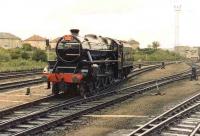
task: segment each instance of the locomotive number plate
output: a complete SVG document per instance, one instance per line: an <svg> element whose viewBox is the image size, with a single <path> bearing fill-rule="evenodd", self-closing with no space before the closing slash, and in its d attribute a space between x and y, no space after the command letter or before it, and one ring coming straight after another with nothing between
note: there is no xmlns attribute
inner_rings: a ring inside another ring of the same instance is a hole
<svg viewBox="0 0 200 136"><path fill-rule="evenodd" d="M71 35L65 35L64 38L65 41L72 41L73 40L73 36Z"/></svg>

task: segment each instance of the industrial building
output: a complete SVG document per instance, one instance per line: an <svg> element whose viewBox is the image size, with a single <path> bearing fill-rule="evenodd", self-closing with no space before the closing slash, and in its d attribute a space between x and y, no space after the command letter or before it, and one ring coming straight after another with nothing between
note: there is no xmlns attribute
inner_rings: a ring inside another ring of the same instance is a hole
<svg viewBox="0 0 200 136"><path fill-rule="evenodd" d="M20 38L10 33L0 32L0 47L3 48L7 49L21 47L22 42Z"/></svg>
<svg viewBox="0 0 200 136"><path fill-rule="evenodd" d="M47 39L42 37L38 35L34 35L32 36L27 39L23 41L23 43L27 43L34 47L39 48L43 50L47 49L46 48L46 41Z"/></svg>

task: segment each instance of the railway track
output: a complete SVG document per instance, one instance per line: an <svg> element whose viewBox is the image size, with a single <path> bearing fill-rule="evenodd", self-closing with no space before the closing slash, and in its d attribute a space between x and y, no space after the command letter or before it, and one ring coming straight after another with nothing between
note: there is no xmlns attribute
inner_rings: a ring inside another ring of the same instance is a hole
<svg viewBox="0 0 200 136"><path fill-rule="evenodd" d="M12 108L7 109L0 111L0 115L4 115L4 114L8 113L13 110L18 110L24 108L29 107L29 105L36 105L42 102L46 102L47 101L52 100L52 98L55 98L51 95L46 97L45 97L37 100L30 103L28 103L16 106ZM151 65L153 66L145 67L141 69L134 70L132 74L130 76L129 75L127 79L131 79L130 78L138 75L143 73L154 69L159 67L159 65ZM7 89L12 88L12 86L17 87L19 87L18 84L13 83L9 83L7 84L3 85L5 84L0 85L0 88L2 85L2 91L3 89ZM18 83L23 83L23 81L21 82L15 82ZM28 81L27 83L27 84L24 85L29 85L28 83L29 83ZM32 81L31 79L30 81ZM10 84L11 86L9 86Z"/></svg>
<svg viewBox="0 0 200 136"><path fill-rule="evenodd" d="M143 68L139 69L134 69L133 72L129 77L132 77L138 75L147 71L153 70L157 68L161 67L161 62L160 64L156 64L152 65L143 66ZM168 65L176 63L175 62L166 62L165 65ZM181 62L176 62L178 63L179 63Z"/></svg>
<svg viewBox="0 0 200 136"><path fill-rule="evenodd" d="M9 89L17 88L20 87L24 87L37 84L43 83L46 81L42 78L34 78L36 79L31 79L23 81L18 81L6 83L1 83L0 86L0 92L7 91ZM160 65L150 65L152 66L147 66L141 69L134 70L132 76L136 76L137 75L145 72L148 71L152 70L156 68L160 67ZM5 77L9 76L5 74ZM31 74L27 71L28 72L27 74ZM21 71L20 74L21 76ZM0 78L1 80L1 75ZM25 74L27 73L23 73ZM15 74L14 76L16 76Z"/></svg>
<svg viewBox="0 0 200 136"><path fill-rule="evenodd" d="M34 70L30 71L32 70L26 71L22 71L8 72L0 72L0 80L8 79L13 78L24 77L29 76L38 75L42 74L42 70L40 69L35 69L37 70Z"/></svg>
<svg viewBox="0 0 200 136"><path fill-rule="evenodd" d="M42 74L42 69L31 69L33 70L28 70L14 71L0 72L0 80L15 78L21 77L25 77L29 76L38 75ZM158 62L156 63L151 63L147 64L145 63L144 65L141 63L143 66L147 66L155 64L153 65L157 64L155 65L159 65L162 64ZM170 64L175 62L166 62L166 64Z"/></svg>
<svg viewBox="0 0 200 136"><path fill-rule="evenodd" d="M36 71L34 72L38 71L42 71L44 69L42 68L36 68L34 69L26 70L22 70L10 71L6 71L0 72L0 76L2 74L15 73L20 73L31 72Z"/></svg>
<svg viewBox="0 0 200 136"><path fill-rule="evenodd" d="M18 81L6 83L1 83L0 86L0 92L6 91L6 90L15 88L29 86L29 85L33 85L43 83L46 81L42 78L37 78L35 79L31 79L23 81Z"/></svg>
<svg viewBox="0 0 200 136"><path fill-rule="evenodd" d="M140 64L142 66L140 67L152 65L157 65L162 64L162 62L164 62L164 64L168 65L169 64L175 63L179 63L182 61L143 61L141 62L134 62L133 68L134 67L135 68L139 67Z"/></svg>
<svg viewBox="0 0 200 136"><path fill-rule="evenodd" d="M120 102L132 97L136 95L157 87L165 85L176 81L185 79L189 77L191 73L185 72L174 75L168 77L164 77L159 79L146 82L120 89L116 89L120 84L120 82L115 83L114 85L104 90L104 93L89 97L85 99L75 98L77 97L71 99L60 102L56 104L50 105L46 102L43 102L32 106L28 105L29 110L25 109L22 107L16 110L8 109L2 115L3 111L0 112L1 117L0 120L0 134L5 135L11 135L15 136L24 135L30 135L41 132L48 129L56 126L61 124L65 122L69 122L80 117L85 114L92 112ZM29 113L26 112L29 111Z"/></svg>
<svg viewBox="0 0 200 136"><path fill-rule="evenodd" d="M126 136L199 136L200 134L200 93L190 98L179 104L173 108L163 113L134 131L128 135Z"/></svg>
<svg viewBox="0 0 200 136"><path fill-rule="evenodd" d="M8 109L3 109L5 110L0 111L0 116L11 112L15 110L19 110L20 109L29 107L31 105L35 105L39 104L43 102L46 102L50 100L50 101L55 97L51 95L37 100L35 101L30 102L32 103L27 103L13 107ZM141 69L134 70L132 74L130 75L132 76L128 76L128 79L130 79L130 78L143 73L154 69L160 67L159 65L151 65L153 66L145 67ZM12 86L16 87L20 87L17 85L19 84L11 83L3 85L2 86L2 90L4 89L8 89L13 87ZM28 82L23 85L29 85L29 82ZM21 82L15 82L18 83L23 83L23 81ZM10 87L9 84L11 85ZM31 79L30 81L32 81ZM44 82L43 80L42 82ZM1 88L1 84L0 86ZM40 83L40 80L39 81Z"/></svg>

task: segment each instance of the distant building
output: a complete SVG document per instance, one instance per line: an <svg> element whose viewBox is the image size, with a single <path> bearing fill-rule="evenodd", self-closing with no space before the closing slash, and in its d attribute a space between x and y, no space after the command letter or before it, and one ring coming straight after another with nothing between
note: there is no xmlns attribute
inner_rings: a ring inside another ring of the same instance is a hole
<svg viewBox="0 0 200 136"><path fill-rule="evenodd" d="M200 48L199 47L195 47L183 46L176 46L175 48L175 52L181 55L182 56L192 60L199 60L200 56Z"/></svg>
<svg viewBox="0 0 200 136"><path fill-rule="evenodd" d="M194 60L199 60L199 54L200 56L199 52L200 52L198 47L191 47L187 53L186 58L188 58Z"/></svg>
<svg viewBox="0 0 200 136"><path fill-rule="evenodd" d="M127 43L131 44L132 48L135 49L139 48L140 43L139 42L134 40L127 41L129 42Z"/></svg>
<svg viewBox="0 0 200 136"><path fill-rule="evenodd" d="M179 54L184 57L186 57L187 54L190 48L189 46L175 46L175 52Z"/></svg>
<svg viewBox="0 0 200 136"><path fill-rule="evenodd" d="M7 49L15 48L20 47L21 47L22 42L20 38L12 34L3 32L0 32L0 47Z"/></svg>
<svg viewBox="0 0 200 136"><path fill-rule="evenodd" d="M56 47L56 45L58 41L60 38L61 37L56 37L58 38L54 39L51 41L50 42L51 49L55 49Z"/></svg>
<svg viewBox="0 0 200 136"><path fill-rule="evenodd" d="M22 42L31 44L31 46L42 49L43 50L47 49L46 48L46 41L47 39L42 37L38 35L34 35L32 36Z"/></svg>

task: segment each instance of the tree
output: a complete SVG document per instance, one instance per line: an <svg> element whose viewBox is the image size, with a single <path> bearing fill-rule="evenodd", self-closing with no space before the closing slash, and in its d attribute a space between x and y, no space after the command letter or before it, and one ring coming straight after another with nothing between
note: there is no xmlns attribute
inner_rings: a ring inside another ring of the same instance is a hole
<svg viewBox="0 0 200 136"><path fill-rule="evenodd" d="M153 49L157 50L158 47L160 47L160 43L157 41L153 41L152 44Z"/></svg>
<svg viewBox="0 0 200 136"><path fill-rule="evenodd" d="M39 61L47 61L47 55L46 54L43 50L37 49L35 51L34 49L32 56L32 60Z"/></svg>

